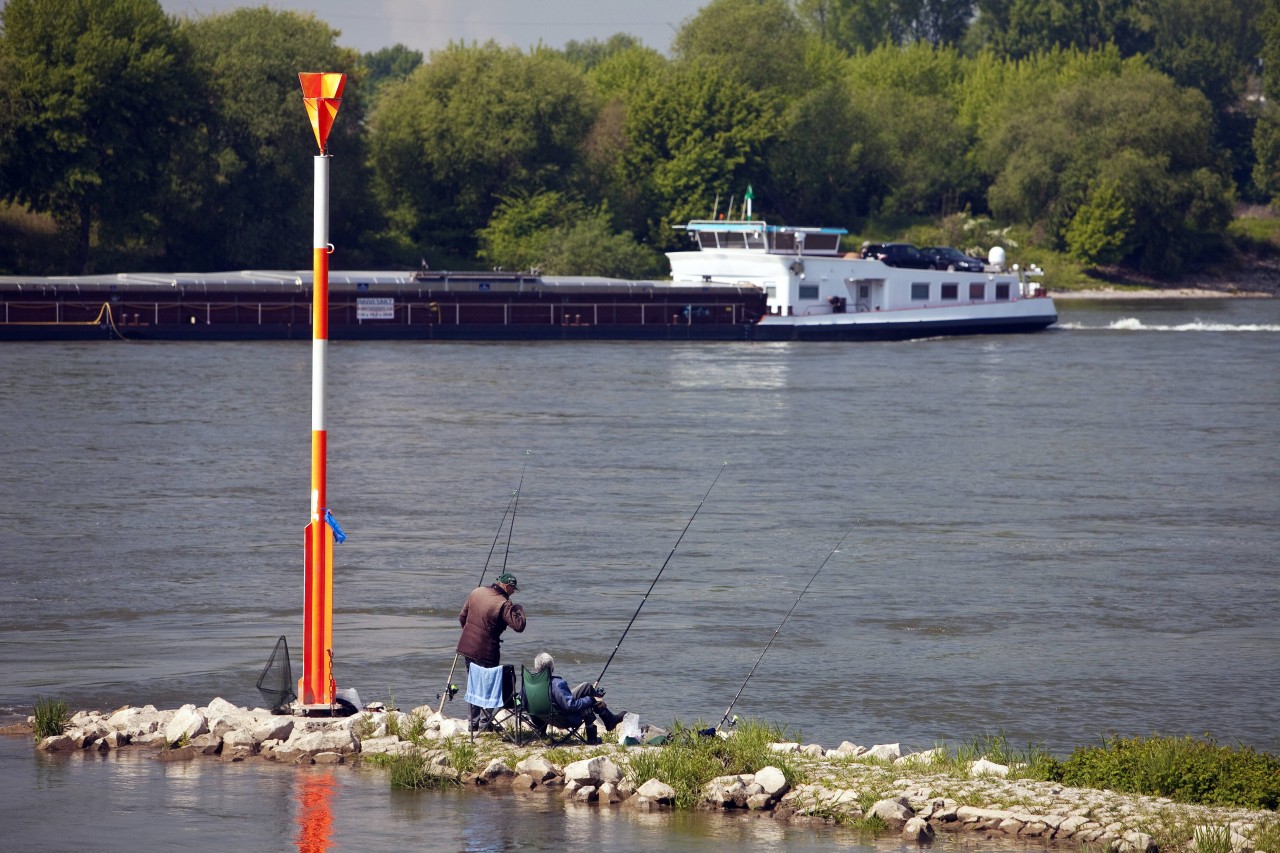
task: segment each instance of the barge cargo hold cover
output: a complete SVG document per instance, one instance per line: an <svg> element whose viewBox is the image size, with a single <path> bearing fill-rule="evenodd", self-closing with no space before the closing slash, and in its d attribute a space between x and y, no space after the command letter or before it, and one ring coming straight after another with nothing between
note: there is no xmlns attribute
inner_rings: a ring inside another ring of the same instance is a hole
<svg viewBox="0 0 1280 853"><path fill-rule="evenodd" d="M745 340L767 309L765 291L757 285L712 283L675 284L669 281L635 281L590 277L546 277L528 273L423 271L415 273L330 271L329 331L331 340ZM250 271L234 273L130 274L46 278L0 277L0 340L258 340L311 338L311 271Z"/></svg>

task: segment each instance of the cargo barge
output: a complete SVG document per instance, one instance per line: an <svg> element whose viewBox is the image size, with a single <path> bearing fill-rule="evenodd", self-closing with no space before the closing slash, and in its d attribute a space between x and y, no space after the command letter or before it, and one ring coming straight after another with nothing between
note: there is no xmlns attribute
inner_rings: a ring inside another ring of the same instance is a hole
<svg viewBox="0 0 1280 853"><path fill-rule="evenodd" d="M843 229L771 226L761 220L689 222L692 250L669 253L671 280L635 281L595 277L561 277L518 272L340 272L329 272L329 340L531 341L536 340L677 340L686 341L894 340L953 335L1030 332L1046 328L1058 319L1053 302L1022 270L1005 270L1000 256L982 272L906 269L840 252ZM311 271L246 271L231 273L126 273L102 276L29 278L0 276L0 341L125 339L189 341L311 339Z"/></svg>

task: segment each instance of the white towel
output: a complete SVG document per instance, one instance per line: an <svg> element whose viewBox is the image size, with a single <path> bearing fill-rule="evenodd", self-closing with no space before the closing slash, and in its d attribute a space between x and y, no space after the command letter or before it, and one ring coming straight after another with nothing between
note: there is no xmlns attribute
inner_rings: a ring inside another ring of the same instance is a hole
<svg viewBox="0 0 1280 853"><path fill-rule="evenodd" d="M472 705L487 708L499 708L503 706L502 685L502 667L484 668L473 663L469 665L467 690L464 696L465 701Z"/></svg>

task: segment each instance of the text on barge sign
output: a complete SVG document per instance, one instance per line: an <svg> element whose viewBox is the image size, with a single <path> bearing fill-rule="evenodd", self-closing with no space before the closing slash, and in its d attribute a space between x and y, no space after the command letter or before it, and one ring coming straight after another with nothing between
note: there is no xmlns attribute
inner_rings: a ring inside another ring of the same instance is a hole
<svg viewBox="0 0 1280 853"><path fill-rule="evenodd" d="M394 319L395 299L386 297L370 297L368 298L357 298L357 320L369 320Z"/></svg>

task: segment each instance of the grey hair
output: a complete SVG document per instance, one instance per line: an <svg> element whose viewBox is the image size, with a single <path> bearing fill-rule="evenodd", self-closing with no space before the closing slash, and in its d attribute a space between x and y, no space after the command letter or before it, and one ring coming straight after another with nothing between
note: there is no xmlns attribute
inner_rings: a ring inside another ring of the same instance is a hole
<svg viewBox="0 0 1280 853"><path fill-rule="evenodd" d="M540 673L545 670L549 673L554 671L554 658L548 653L544 652L537 655L534 661L533 673Z"/></svg>

